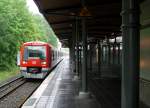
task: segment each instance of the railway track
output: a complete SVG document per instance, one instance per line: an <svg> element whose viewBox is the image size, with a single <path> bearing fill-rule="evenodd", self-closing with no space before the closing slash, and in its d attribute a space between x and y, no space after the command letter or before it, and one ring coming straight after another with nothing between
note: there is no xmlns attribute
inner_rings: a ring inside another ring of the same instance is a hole
<svg viewBox="0 0 150 108"><path fill-rule="evenodd" d="M19 77L17 78L16 78L0 86L0 100L7 96L12 92L18 88L19 87L23 85L26 81L23 77Z"/></svg>
<svg viewBox="0 0 150 108"><path fill-rule="evenodd" d="M33 79L35 80L30 79L32 80L27 80L22 77L18 77L20 78L17 78L6 83L4 83L4 84L0 86L0 108L21 108L22 105L25 101L37 88L41 84L42 80L37 80Z"/></svg>

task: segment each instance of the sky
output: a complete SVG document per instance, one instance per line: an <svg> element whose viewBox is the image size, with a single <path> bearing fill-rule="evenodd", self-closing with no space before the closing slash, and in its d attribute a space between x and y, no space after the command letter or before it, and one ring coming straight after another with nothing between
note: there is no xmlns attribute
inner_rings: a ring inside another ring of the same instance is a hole
<svg viewBox="0 0 150 108"><path fill-rule="evenodd" d="M39 14L40 16L40 13L36 5L33 0L26 0L27 2L27 6L29 10L30 11L35 14Z"/></svg>

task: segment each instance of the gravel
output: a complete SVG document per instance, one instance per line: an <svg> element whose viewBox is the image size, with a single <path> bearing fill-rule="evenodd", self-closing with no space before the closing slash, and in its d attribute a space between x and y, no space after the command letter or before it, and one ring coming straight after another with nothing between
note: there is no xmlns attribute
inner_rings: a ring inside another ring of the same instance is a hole
<svg viewBox="0 0 150 108"><path fill-rule="evenodd" d="M7 96L1 100L0 101L0 108L17 108L21 107L21 106L30 95L35 91L37 87L41 84L42 80L31 80L29 81L28 79L28 81L17 89Z"/></svg>

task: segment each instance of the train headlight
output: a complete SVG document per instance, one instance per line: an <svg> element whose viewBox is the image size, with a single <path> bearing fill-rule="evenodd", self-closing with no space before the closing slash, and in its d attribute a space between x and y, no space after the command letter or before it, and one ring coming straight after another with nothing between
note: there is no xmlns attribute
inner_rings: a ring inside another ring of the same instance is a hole
<svg viewBox="0 0 150 108"><path fill-rule="evenodd" d="M24 61L23 60L23 64L26 64L28 62Z"/></svg>
<svg viewBox="0 0 150 108"><path fill-rule="evenodd" d="M43 65L44 65L47 63L45 62L40 63Z"/></svg>

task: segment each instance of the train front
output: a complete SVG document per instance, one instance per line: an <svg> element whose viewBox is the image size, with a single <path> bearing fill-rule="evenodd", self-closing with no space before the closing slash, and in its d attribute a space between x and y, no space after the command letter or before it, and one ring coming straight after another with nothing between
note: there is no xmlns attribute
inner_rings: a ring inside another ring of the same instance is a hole
<svg viewBox="0 0 150 108"><path fill-rule="evenodd" d="M46 75L49 70L47 59L48 59L47 56L47 49L45 45L25 45L21 50L21 58L22 56L21 61L20 69L22 76L24 76L26 78L32 78L43 79Z"/></svg>

